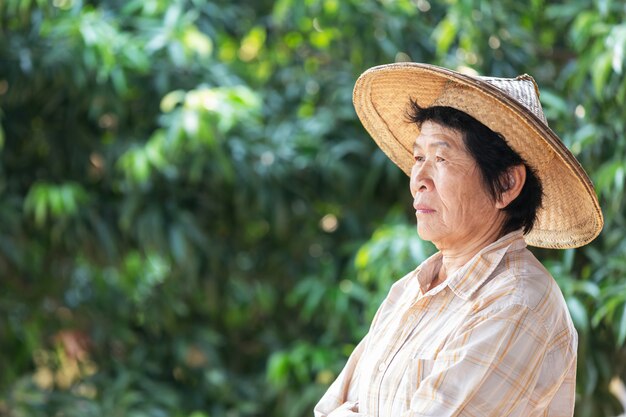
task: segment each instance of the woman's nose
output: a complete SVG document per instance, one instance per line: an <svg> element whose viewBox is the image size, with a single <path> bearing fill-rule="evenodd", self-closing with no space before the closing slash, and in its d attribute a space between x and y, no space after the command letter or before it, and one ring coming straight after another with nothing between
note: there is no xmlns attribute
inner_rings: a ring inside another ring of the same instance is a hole
<svg viewBox="0 0 626 417"><path fill-rule="evenodd" d="M419 192L423 192L432 190L433 186L432 176L431 176L428 162L422 162L414 164L411 171L410 186L411 195L415 196Z"/></svg>

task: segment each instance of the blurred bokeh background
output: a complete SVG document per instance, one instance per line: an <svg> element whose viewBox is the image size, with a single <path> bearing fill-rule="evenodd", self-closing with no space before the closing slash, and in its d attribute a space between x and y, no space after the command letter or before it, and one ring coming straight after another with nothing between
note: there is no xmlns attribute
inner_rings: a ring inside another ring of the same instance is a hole
<svg viewBox="0 0 626 417"><path fill-rule="evenodd" d="M350 99L357 75L373 65L406 60L431 63L480 74L510 77L526 72L536 77L549 123L586 168L595 183L607 223L602 235L589 246L576 250L533 250L560 283L580 336L576 416L614 416L623 413L626 350L626 209L624 205L626 94L626 9L622 0L446 0L109 0L0 0L0 416L165 417L311 416L313 405L340 370L391 285L434 251L416 236L407 178L380 153L358 122Z"/></svg>

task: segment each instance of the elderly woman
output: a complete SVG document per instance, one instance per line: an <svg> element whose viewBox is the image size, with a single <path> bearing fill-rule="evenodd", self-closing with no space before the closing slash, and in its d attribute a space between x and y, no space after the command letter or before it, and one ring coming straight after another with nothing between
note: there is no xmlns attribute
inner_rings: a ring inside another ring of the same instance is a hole
<svg viewBox="0 0 626 417"><path fill-rule="evenodd" d="M367 336L356 346L345 367L315 408L315 417L366 416L375 417L442 416L572 416L574 410L577 336L561 292L554 280L526 247L565 248L583 246L600 233L604 221L591 182L579 164L548 126L540 106L535 80L526 75L511 79L475 77L424 64L406 63L374 67L363 74L356 84L353 98L358 116L378 145L409 177L419 237L433 242L439 251L394 285L374 318Z"/></svg>

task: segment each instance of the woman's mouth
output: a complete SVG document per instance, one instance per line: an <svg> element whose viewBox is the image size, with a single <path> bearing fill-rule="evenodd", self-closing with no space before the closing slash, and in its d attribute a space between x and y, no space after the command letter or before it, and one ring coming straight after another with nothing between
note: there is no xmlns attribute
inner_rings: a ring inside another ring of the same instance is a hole
<svg viewBox="0 0 626 417"><path fill-rule="evenodd" d="M422 204L414 204L414 207L416 211L416 213L421 214L428 214L433 213L436 211L435 210L431 208L432 207Z"/></svg>

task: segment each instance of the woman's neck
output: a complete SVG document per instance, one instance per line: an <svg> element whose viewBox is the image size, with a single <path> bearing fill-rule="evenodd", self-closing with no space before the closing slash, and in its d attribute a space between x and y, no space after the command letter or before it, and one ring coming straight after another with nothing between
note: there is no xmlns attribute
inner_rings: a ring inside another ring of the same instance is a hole
<svg viewBox="0 0 626 417"><path fill-rule="evenodd" d="M500 227L495 228L490 228L484 232L476 234L461 244L449 247L439 248L442 254L442 264L437 279L440 282L444 281L447 277L453 274L462 267L479 252L484 248L497 240L502 236Z"/></svg>

